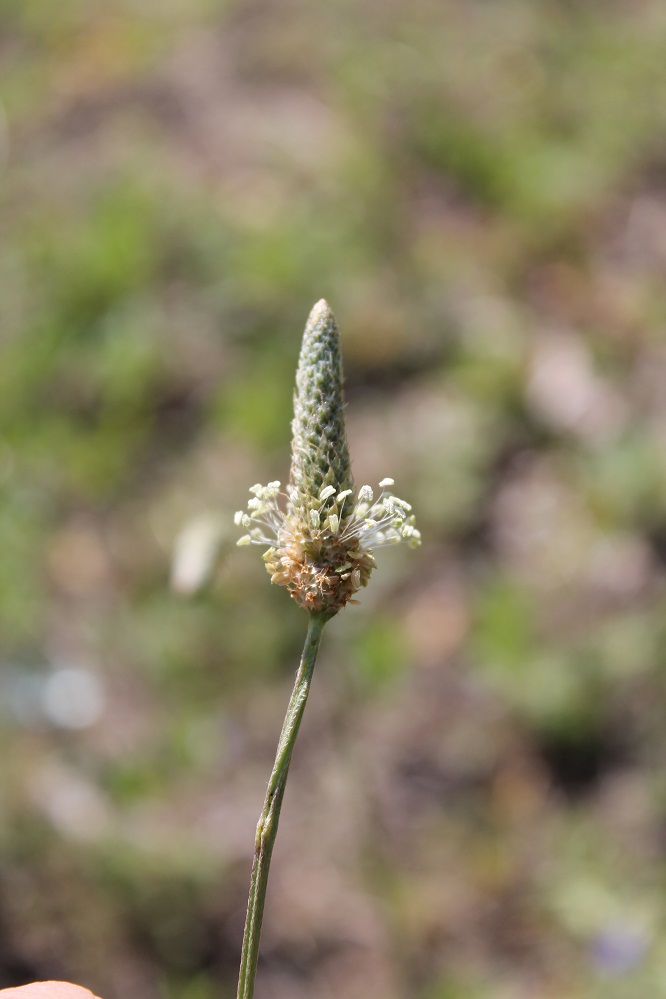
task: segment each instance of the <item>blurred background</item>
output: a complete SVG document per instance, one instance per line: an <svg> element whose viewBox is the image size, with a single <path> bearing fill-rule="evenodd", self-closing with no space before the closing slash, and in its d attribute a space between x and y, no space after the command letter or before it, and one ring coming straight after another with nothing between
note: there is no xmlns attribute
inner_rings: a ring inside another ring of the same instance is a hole
<svg viewBox="0 0 666 999"><path fill-rule="evenodd" d="M291 775L269 889L258 994L264 999L628 999L666 996L665 586L666 531L666 6L659 0L315 0L310 1L123 0L112 5L80 0L1 0L0 490L0 987L51 976L85 983L107 999L233 999L255 828L306 624L304 614L266 576L258 549L236 549L232 517L253 482L287 478L293 379L303 326L313 302L326 296L340 322L347 382L349 432L357 484L394 476L397 493L413 503L425 545L383 552L369 590L328 627Z"/></svg>

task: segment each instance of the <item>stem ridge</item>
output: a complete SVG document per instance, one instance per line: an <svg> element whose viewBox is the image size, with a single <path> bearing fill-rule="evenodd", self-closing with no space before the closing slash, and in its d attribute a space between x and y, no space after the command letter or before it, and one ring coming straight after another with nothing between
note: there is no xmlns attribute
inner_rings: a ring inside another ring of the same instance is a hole
<svg viewBox="0 0 666 999"><path fill-rule="evenodd" d="M275 841L288 773L294 746L307 700L324 624L328 619L328 615L311 613L303 651L279 740L275 761L268 784L264 805L257 826L255 838L255 848L240 966L237 999L253 999L256 976L262 920L271 858Z"/></svg>

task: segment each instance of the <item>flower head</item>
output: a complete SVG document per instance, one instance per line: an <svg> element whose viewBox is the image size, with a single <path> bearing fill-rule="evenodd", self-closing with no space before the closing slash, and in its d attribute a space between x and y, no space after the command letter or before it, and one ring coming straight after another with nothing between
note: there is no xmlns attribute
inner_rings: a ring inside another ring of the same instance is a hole
<svg viewBox="0 0 666 999"><path fill-rule="evenodd" d="M344 423L344 401L338 329L328 304L322 300L312 310L305 330L296 379L290 481L283 493L280 482L252 486L247 510L236 513L235 522L247 530L238 545L255 543L269 546L263 557L272 582L285 586L297 603L309 610L333 615L353 598L359 587L366 586L375 563L372 551L378 547L406 540L413 548L421 544L410 505L390 492L393 479L382 479L377 499L366 484L355 495Z"/></svg>

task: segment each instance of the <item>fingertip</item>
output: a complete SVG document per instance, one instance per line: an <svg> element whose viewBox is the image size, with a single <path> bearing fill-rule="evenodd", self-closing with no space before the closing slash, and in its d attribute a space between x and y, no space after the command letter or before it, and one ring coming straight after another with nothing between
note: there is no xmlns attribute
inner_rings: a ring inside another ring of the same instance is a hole
<svg viewBox="0 0 666 999"><path fill-rule="evenodd" d="M84 987L63 981L44 981L0 990L0 998L5 999L98 999L94 994Z"/></svg>

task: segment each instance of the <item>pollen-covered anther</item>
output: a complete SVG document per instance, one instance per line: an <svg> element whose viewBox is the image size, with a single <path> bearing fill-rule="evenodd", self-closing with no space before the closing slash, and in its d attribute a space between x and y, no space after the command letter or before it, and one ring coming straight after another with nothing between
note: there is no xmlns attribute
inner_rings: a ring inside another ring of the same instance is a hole
<svg viewBox="0 0 666 999"><path fill-rule="evenodd" d="M262 504L259 516L251 499L253 515L243 514L236 518L251 529L239 544L266 543L269 547L263 557L272 582L286 587L297 602L308 609L334 613L351 600L356 592L367 583L375 564L373 549L405 540L412 548L420 545L420 534L414 525L414 517L408 513L410 506L384 489L376 501L372 502L370 486L362 487L345 517L340 515L340 494L334 488L322 487L317 498L317 505L306 512L299 506L288 502L286 512L280 507L278 484L272 483L267 487L254 487L253 494L264 498L270 489L271 496ZM343 490L342 501L353 495L352 490Z"/></svg>

